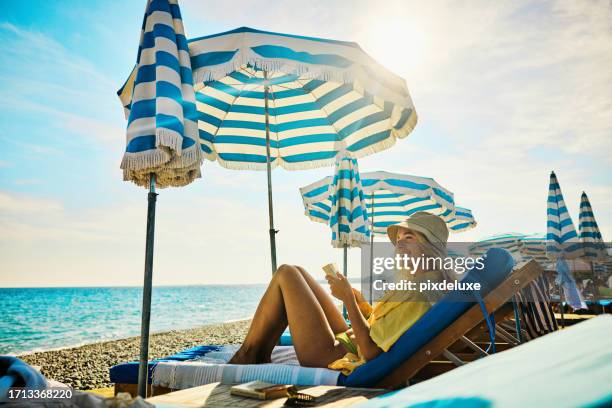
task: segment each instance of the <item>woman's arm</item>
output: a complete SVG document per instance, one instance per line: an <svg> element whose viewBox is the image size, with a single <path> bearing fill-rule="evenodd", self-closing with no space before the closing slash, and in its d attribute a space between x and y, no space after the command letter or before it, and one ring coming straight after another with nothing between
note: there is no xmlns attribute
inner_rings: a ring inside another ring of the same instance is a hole
<svg viewBox="0 0 612 408"><path fill-rule="evenodd" d="M337 278L330 277L326 277L330 285L332 295L342 301L347 309L348 315L356 342L363 356L366 360L370 360L379 355L382 351L371 338L369 334L369 325L359 308L355 295L347 279L342 274L337 274Z"/></svg>

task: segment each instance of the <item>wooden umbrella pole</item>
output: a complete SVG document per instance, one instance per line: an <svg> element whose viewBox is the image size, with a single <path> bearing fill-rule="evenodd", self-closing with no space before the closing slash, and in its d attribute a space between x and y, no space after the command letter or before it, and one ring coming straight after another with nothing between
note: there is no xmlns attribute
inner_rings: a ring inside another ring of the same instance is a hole
<svg viewBox="0 0 612 408"><path fill-rule="evenodd" d="M264 79L264 96L266 143L266 157L267 177L268 197L269 219L269 232L271 252L271 256L272 274L274 274L277 268L276 249L275 235L278 231L274 229L274 225L272 187L271 165L270 142L269 108L269 86L267 82L267 71L263 71Z"/></svg>

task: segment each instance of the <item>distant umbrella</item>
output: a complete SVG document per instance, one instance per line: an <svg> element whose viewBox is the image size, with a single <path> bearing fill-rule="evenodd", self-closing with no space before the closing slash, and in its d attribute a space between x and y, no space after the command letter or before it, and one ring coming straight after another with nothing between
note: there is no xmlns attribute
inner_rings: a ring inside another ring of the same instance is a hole
<svg viewBox="0 0 612 408"><path fill-rule="evenodd" d="M583 249L566 206L564 200L556 175L553 171L550 176L549 191L547 203L547 254L548 258L556 262L556 268L557 274L556 283L562 287L566 298L569 304L575 309L586 308L586 305L579 292L566 260L578 258L584 254Z"/></svg>
<svg viewBox="0 0 612 408"><path fill-rule="evenodd" d="M582 259L590 263L593 280L593 298L598 301L598 282L596 278L596 274L594 262L604 262L609 259L606 246L598 226L589 200L587 195L584 191L581 197L579 217L579 236L584 248L585 253Z"/></svg>
<svg viewBox="0 0 612 408"><path fill-rule="evenodd" d="M607 250L597 223L589 200L585 192L583 192L581 197L579 219L579 236L585 252L582 258L588 261L604 261L608 259Z"/></svg>
<svg viewBox="0 0 612 408"><path fill-rule="evenodd" d="M482 238L470 245L469 250L469 254L476 256L482 256L491 248L503 248L510 252L516 261L521 261L522 259L520 250L522 245L521 241L526 235L521 233L513 232L508 232Z"/></svg>

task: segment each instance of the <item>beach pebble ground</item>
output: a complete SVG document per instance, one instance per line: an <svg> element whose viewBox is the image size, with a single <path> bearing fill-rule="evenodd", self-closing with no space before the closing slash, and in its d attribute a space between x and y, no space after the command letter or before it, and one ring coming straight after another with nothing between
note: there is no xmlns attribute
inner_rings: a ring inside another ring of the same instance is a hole
<svg viewBox="0 0 612 408"><path fill-rule="evenodd" d="M135 361L139 360L140 336L123 339L90 344L78 347L29 354L18 357L31 365L39 367L45 377L70 385L75 388L83 390L110 387L109 368L122 362ZM207 344L232 344L241 343L246 335L250 321L243 320L234 322L206 326L185 330L178 330L153 334L150 338L149 359L159 358L174 354L190 347Z"/></svg>

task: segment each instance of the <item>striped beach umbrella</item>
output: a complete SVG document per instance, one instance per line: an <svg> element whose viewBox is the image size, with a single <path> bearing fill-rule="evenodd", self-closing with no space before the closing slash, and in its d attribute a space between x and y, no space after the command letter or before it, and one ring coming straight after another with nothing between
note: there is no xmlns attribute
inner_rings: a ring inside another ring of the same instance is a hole
<svg viewBox="0 0 612 408"><path fill-rule="evenodd" d="M526 260L534 259L543 266L549 265L550 261L546 253L546 234L542 233L537 233L535 234L529 234L520 239L521 245L519 250L523 259Z"/></svg>
<svg viewBox="0 0 612 408"><path fill-rule="evenodd" d="M460 232L476 227L476 222L470 209L455 206L453 194L430 178L406 175L381 171L361 173L361 182L369 221L374 234L385 236L387 227L401 222L414 213L420 211L426 211L441 216L446 222L451 232ZM304 203L306 215L315 222L329 223L331 207L330 185L332 181L332 177L326 177L300 189Z"/></svg>
<svg viewBox="0 0 612 408"><path fill-rule="evenodd" d="M593 210L587 195L583 190L581 197L579 217L579 236L585 252L582 259L590 263L593 281L593 291L594 299L597 300L598 296L598 288L595 269L594 262L604 262L609 259L606 246L594 216Z"/></svg>
<svg viewBox="0 0 612 408"><path fill-rule="evenodd" d="M579 237L582 243L585 252L583 258L588 261L604 261L608 259L606 246L594 216L592 208L587 195L584 191L581 197L579 217Z"/></svg>
<svg viewBox="0 0 612 408"><path fill-rule="evenodd" d="M521 249L521 241L525 236L525 234L514 232L508 232L485 237L473 243L469 248L469 253L474 256L482 256L491 248L503 248L510 252L515 260L519 262L522 260L520 249Z"/></svg>
<svg viewBox="0 0 612 408"><path fill-rule="evenodd" d="M549 193L547 203L547 255L551 260L564 259L574 259L583 255L583 248L571 218L568 211L555 173L551 171L549 187Z"/></svg>
<svg viewBox="0 0 612 408"><path fill-rule="evenodd" d="M576 284L566 260L578 258L583 255L583 248L568 211L555 173L551 171L549 186L549 193L547 203L547 243L546 249L548 258L556 262L556 268L557 274L556 283L561 286L568 302L574 309L587 308L577 288Z"/></svg>
<svg viewBox="0 0 612 408"><path fill-rule="evenodd" d="M329 225L332 231L332 238L331 242L333 247L344 249L344 259L343 272L347 277L347 247L361 247L361 244L369 241L370 233L367 214L357 160L346 156L338 160L335 167L334 177L327 177L313 185L300 188L306 214L311 220Z"/></svg>
<svg viewBox="0 0 612 408"><path fill-rule="evenodd" d="M327 219L332 232L332 246L336 248L343 248L343 275L348 277L348 259L347 248L352 247L361 247L362 243L368 243L370 234L367 212L365 207L364 198L359 172L357 160L349 157L345 156L336 162L334 175L328 189L331 208ZM346 307L343 307L343 315L347 317Z"/></svg>
<svg viewBox="0 0 612 408"><path fill-rule="evenodd" d="M124 179L149 188L148 205L141 331L140 360L138 380L138 395L146 397L148 378L148 355L153 265L156 194L155 187L184 186L200 176L200 167L203 157L199 143L196 103L192 79L191 61L177 0L149 0L145 10L135 68L124 86L118 93L124 107L127 121L127 143L121 164Z"/></svg>
<svg viewBox="0 0 612 408"><path fill-rule="evenodd" d="M298 170L333 165L339 152L346 152L356 159L389 148L400 138L406 137L416 125L417 117L405 80L385 69L360 48L356 43L270 32L242 27L226 32L193 39L188 42L194 80L200 146L206 158L218 161L222 166L232 169L266 170L268 174L268 194L272 269L276 268L275 233L273 218L271 170L279 166L289 170ZM129 93L131 88L125 87L124 92Z"/></svg>
<svg viewBox="0 0 612 408"><path fill-rule="evenodd" d="M346 259L346 247L361 247L361 243L368 242L371 232L368 227L368 215L365 207L364 196L360 178L357 160L349 157L344 157L337 162L331 188L331 210L329 224L332 231L332 246L345 249L345 261Z"/></svg>
<svg viewBox="0 0 612 408"><path fill-rule="evenodd" d="M127 142L121 165L123 170L124 180L134 182L138 185L148 187L153 174L157 187L180 186L188 184L200 176L200 167L203 157L199 144L196 103L192 77L191 61L182 22L180 11L176 0L148 0L143 22L136 65L130 76L118 93L124 107L124 111L128 122L126 135Z"/></svg>

